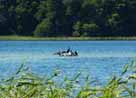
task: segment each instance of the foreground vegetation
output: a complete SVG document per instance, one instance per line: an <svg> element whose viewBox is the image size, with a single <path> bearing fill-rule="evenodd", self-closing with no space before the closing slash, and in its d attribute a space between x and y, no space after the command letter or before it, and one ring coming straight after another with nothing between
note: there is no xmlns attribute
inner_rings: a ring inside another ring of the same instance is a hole
<svg viewBox="0 0 136 98"><path fill-rule="evenodd" d="M71 36L75 37L76 36L88 36L86 37L95 36L136 36L136 27L135 29L136 23L136 0L0 0L0 35L12 35L17 34L15 35L34 36L45 36L56 37L65 36L63 37Z"/></svg>
<svg viewBox="0 0 136 98"><path fill-rule="evenodd" d="M29 68L27 68L22 64L18 70L13 76L8 79L2 79L0 82L0 98L136 98L136 67L135 62L133 62L130 64L125 65L125 66L122 72L119 76L113 76L107 83L102 86L92 84L95 83L95 81L91 81L88 75L84 80L84 84L80 84L80 80L77 79L80 77L80 73L76 75L72 78L69 78L65 77L64 80L61 81L56 78L59 77L60 71L55 71L52 75L48 76L39 76L29 71Z"/></svg>
<svg viewBox="0 0 136 98"><path fill-rule="evenodd" d="M85 40L136 40L136 37L39 37L25 36L18 36L14 35L16 36L0 36L0 40L9 40L13 41L11 40L15 41L13 40L17 41L15 40L22 41L20 40L28 41L26 40L33 41L37 41L46 40L44 41L49 40L59 40L57 41L61 40L65 40L63 41L68 40L72 40L70 41L76 40L74 41L78 40L76 41Z"/></svg>

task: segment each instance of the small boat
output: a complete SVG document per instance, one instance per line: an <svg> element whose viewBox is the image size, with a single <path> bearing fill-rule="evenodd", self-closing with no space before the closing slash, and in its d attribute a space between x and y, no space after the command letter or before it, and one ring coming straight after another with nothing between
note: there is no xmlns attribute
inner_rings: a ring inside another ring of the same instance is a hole
<svg viewBox="0 0 136 98"><path fill-rule="evenodd" d="M73 52L73 51L69 49L66 51L61 51L54 53L54 55L65 56L78 56L78 55L77 51L76 51Z"/></svg>

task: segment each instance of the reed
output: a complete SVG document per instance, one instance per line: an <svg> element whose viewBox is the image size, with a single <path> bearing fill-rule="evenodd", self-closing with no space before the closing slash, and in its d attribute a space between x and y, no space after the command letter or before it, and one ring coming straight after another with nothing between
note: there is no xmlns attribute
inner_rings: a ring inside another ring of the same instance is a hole
<svg viewBox="0 0 136 98"><path fill-rule="evenodd" d="M59 71L55 71L52 75L48 76L39 76L29 71L24 64L22 64L15 74L11 77L7 79L2 79L0 82L0 98L136 98L136 67L135 62L130 63L132 64L127 64L122 71L119 76L112 76L110 80L105 84L103 86L95 85L97 86L92 86L92 84L96 81L91 81L88 76L85 78L84 83L83 85L78 84L78 81L77 81L80 76L81 73L76 74L73 78L70 79L66 77L60 82L62 83L57 82L56 79L60 73Z"/></svg>

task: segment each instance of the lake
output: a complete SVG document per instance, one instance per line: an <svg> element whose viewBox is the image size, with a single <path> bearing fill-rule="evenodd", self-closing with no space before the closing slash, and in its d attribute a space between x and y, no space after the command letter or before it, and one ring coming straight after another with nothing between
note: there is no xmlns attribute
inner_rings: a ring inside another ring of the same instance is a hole
<svg viewBox="0 0 136 98"><path fill-rule="evenodd" d="M129 63L133 60L135 60L136 54L136 41L0 41L0 77L8 77L12 75L16 71L20 64L24 63L25 61L26 66L29 66L33 72L42 75L49 75L55 70L59 70L61 71L61 75L62 77L66 75L66 76L71 77L76 74L76 73L81 72L81 77L83 78L87 76L88 75L94 79L96 79L102 82L103 82L109 79L111 75L119 74L125 64ZM52 54L60 50L68 50L66 49L70 47L73 50L75 50L79 52L79 56L77 57L60 57Z"/></svg>

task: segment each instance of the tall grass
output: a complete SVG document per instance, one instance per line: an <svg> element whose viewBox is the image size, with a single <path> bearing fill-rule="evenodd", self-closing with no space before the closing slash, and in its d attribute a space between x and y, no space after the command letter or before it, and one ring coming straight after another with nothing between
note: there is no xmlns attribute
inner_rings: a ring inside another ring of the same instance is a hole
<svg viewBox="0 0 136 98"><path fill-rule="evenodd" d="M136 67L135 62L130 63L132 64L127 64L122 71L119 76L112 76L111 78L105 85L101 86L98 85L94 86L90 86L96 81L90 81L89 76L86 77L83 85L78 84L79 81L77 81L80 76L80 73L79 73L72 78L70 79L66 77L60 82L55 80L58 76L59 75L59 71L56 71L51 75L47 77L48 76L39 76L33 73L28 70L30 68L27 68L22 64L18 70L13 76L8 79L4 79L0 81L0 98L136 98Z"/></svg>

